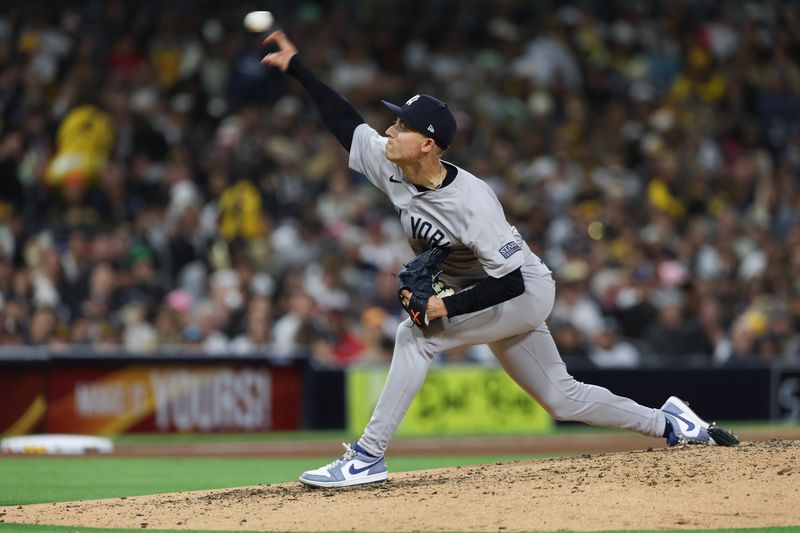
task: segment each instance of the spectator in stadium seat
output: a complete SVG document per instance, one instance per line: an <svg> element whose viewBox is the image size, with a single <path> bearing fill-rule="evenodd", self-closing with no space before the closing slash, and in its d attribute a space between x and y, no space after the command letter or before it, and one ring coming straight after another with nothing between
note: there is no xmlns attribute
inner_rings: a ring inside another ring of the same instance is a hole
<svg viewBox="0 0 800 533"><path fill-rule="evenodd" d="M662 289L654 295L654 303L659 312L656 321L650 325L645 333L644 339L655 353L661 356L676 359L685 358L687 361L694 356L703 356L709 359L713 349L708 339L695 319L684 315L685 301L684 295L676 289Z"/></svg>
<svg viewBox="0 0 800 533"><path fill-rule="evenodd" d="M615 317L624 336L640 342L648 330L665 332L651 300L653 292L680 286L658 274L666 257L679 263L697 286L682 313L698 319L710 354L731 342L755 350L755 359L791 357L799 318L800 228L798 210L800 163L800 78L798 8L794 3L768 0L736 13L716 1L703 8L659 0L643 11L627 3L562 5L546 18L534 2L467 4L451 0L424 14L432 26L450 24L443 35L415 23L421 13L390 1L377 9L365 0L356 0L354 11L332 3L286 7L281 22L307 42L308 62L328 77L336 76L336 57L328 54L335 36L321 21L354 28L352 48L365 53L348 59L347 94L374 125L388 120L377 99L423 86L451 101L461 134L448 151L449 161L476 169L497 192L513 225L566 283L575 264L586 264L584 279L572 292L577 301L597 301L600 318ZM228 340L247 335L245 311L254 295L250 285L262 274L274 281L270 330L284 342L285 295L299 291L305 278L319 279L323 256L335 255L342 271L333 285L356 301L355 308L381 307L392 322L400 318L392 274L408 257L392 226L393 214L375 198L362 176L342 172L346 155L306 114L312 111L286 79L260 67L260 38L230 30L241 25L236 9L179 0L156 13L135 3L106 3L101 9L53 4L49 19L31 25L33 11L0 12L0 187L0 252L12 269L2 287L9 342L17 342L40 306L56 309L56 338L106 345L120 342L119 312L138 295L130 251L139 243L152 250L146 291L155 301L146 314L162 345L197 346L189 315L169 307L167 294L179 287L190 291L195 303L207 301L213 273L231 268L239 279L240 304L225 325ZM788 320L780 314L751 346L735 328L737 314L776 294L787 294ZM307 334L289 338L300 349L331 341L327 312L316 309ZM597 346L593 336L575 340L574 330L565 330L562 351L584 353ZM53 235L40 263L26 261L42 230ZM64 155L85 153L73 140L90 140L90 165L72 165ZM612 291L596 290L610 268L622 271L622 279ZM344 327L368 344L360 317L349 316ZM75 137L76 118L86 117L96 135ZM253 266L240 269L238 240L245 242Z"/></svg>
<svg viewBox="0 0 800 533"><path fill-rule="evenodd" d="M27 344L38 346L47 346L55 339L56 329L58 323L56 315L52 308L39 308L34 312L30 322L30 326Z"/></svg>
<svg viewBox="0 0 800 533"><path fill-rule="evenodd" d="M589 358L594 365L601 368L634 368L640 365L641 355L635 346L626 340L619 338L618 326L613 319L608 318L603 321L603 326L599 332L594 336L592 346L588 355Z"/></svg>

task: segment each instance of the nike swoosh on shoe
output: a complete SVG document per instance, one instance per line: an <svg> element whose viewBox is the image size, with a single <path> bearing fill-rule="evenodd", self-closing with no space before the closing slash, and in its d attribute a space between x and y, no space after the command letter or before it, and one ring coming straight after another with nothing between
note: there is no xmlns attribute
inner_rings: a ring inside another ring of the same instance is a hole
<svg viewBox="0 0 800 533"><path fill-rule="evenodd" d="M367 470L372 467L379 463L381 459L376 460L376 461L365 466L360 468L355 468L355 464L351 464L349 468L349 473L352 475L356 475Z"/></svg>
<svg viewBox="0 0 800 533"><path fill-rule="evenodd" d="M685 429L686 431L690 431L694 430L695 426L695 424L685 418L684 418L677 413L670 411L666 411L665 409L665 412L671 415L680 421L686 424L686 428Z"/></svg>

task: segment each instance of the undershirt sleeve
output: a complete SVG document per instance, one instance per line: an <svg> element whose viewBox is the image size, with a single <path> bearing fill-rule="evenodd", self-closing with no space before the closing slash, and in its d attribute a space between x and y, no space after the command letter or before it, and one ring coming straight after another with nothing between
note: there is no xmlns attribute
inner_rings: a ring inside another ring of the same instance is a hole
<svg viewBox="0 0 800 533"><path fill-rule="evenodd" d="M296 78L307 92L321 116L323 123L339 141L345 149L349 151L352 145L353 133L356 127L365 122L363 118L347 99L317 78L308 68L303 65L299 54L295 54L290 61L286 72Z"/></svg>
<svg viewBox="0 0 800 533"><path fill-rule="evenodd" d="M447 311L447 317L453 317L485 309L511 299L522 294L525 288L521 267L499 278L487 277L476 284L471 288L442 299Z"/></svg>

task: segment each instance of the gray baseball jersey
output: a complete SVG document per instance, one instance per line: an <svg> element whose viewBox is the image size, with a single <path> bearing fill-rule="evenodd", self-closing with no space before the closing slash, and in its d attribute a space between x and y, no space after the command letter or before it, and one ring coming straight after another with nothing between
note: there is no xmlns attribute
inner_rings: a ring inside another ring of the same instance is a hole
<svg viewBox="0 0 800 533"><path fill-rule="evenodd" d="M442 266L442 281L457 290L465 288L488 276L499 278L523 266L537 270L541 275L550 273L539 258L533 254L516 229L507 222L501 205L492 189L484 182L465 170L453 165L457 170L457 176L451 184L441 189L420 191L408 181L399 167L385 158L384 151L387 139L364 123L355 130L350 152L350 167L361 173L386 194L399 214L402 226L416 255L433 246L446 247L451 251Z"/></svg>
<svg viewBox="0 0 800 533"><path fill-rule="evenodd" d="M652 436L662 436L666 424L664 416L659 410L642 406L629 399L614 395L604 388L578 382L568 373L545 322L552 308L555 296L555 284L549 270L529 248L516 230L506 220L501 206L494 192L480 179L458 167L455 179L446 187L420 192L407 180L398 166L386 159L384 152L387 139L364 123L354 130L349 162L351 168L365 175L388 196L398 212L405 232L416 254L436 244L452 250L443 266L443 280L456 289L463 289L488 276L500 277L520 268L526 286L523 294L494 306L464 315L435 320L424 330L413 326L409 318L399 326L389 375L371 419L358 443L366 451L376 456L383 456L393 434L423 383L435 353L467 345L488 344L498 361L514 380L556 419L583 421L588 424L628 429Z"/></svg>

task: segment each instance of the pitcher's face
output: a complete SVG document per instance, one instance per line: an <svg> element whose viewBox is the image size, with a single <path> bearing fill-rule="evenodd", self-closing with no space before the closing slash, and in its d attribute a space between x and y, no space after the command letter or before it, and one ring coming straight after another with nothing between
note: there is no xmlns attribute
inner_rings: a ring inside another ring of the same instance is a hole
<svg viewBox="0 0 800 533"><path fill-rule="evenodd" d="M395 119L397 120L386 130L386 134L389 138L385 148L386 158L394 163L400 164L418 160L421 155L426 151L426 146L429 150L431 144L435 144L433 140L399 119Z"/></svg>

